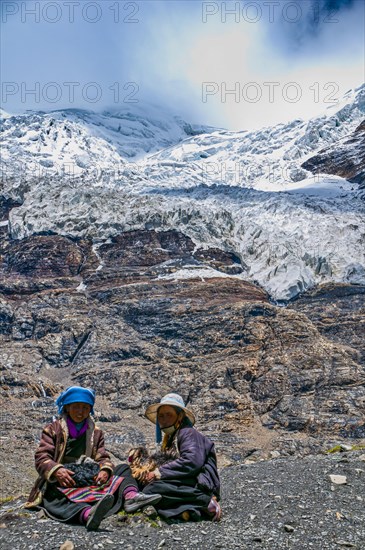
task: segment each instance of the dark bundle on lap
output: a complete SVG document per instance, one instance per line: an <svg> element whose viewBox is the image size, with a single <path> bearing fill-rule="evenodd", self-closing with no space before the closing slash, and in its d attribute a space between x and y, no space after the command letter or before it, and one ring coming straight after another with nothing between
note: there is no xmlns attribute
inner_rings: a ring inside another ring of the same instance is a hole
<svg viewBox="0 0 365 550"><path fill-rule="evenodd" d="M95 485L95 479L100 470L99 466L96 462L89 458L82 456L77 462L64 465L66 468L75 472L72 477L76 484L76 487L82 487Z"/></svg>
<svg viewBox="0 0 365 550"><path fill-rule="evenodd" d="M142 485L146 484L145 479L147 473L152 471L161 466L174 460L179 456L176 450L173 449L164 451L158 451L150 454L145 447L138 447L130 450L128 460L133 477Z"/></svg>

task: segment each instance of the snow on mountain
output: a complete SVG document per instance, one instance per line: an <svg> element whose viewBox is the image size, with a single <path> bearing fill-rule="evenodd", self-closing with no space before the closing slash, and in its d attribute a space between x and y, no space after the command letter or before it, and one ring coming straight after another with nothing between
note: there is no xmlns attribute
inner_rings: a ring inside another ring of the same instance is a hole
<svg viewBox="0 0 365 550"><path fill-rule="evenodd" d="M327 114L307 121L297 120L252 132L232 132L188 125L181 119L154 112L146 115L141 108L137 111L98 114L71 110L49 113L34 113L4 119L2 136L5 144L4 192L9 194L16 184L16 174L11 171L12 159L40 163L45 159L53 163L41 177L25 172L24 204L10 212L10 230L13 238L23 238L33 233L49 231L75 236L88 236L97 242L124 231L139 229L177 229L190 236L198 247L216 247L236 254L241 258L245 278L260 283L276 300L285 300L318 283L331 280L365 283L365 207L356 186L338 176L314 175L300 166L318 151L339 141L356 129L365 117L365 85L348 95L338 110L330 109ZM67 175L63 167L66 161L76 164L78 171ZM133 162L128 162L134 152Z"/></svg>
<svg viewBox="0 0 365 550"><path fill-rule="evenodd" d="M125 162L118 153L115 146L107 142L90 131L73 116L68 119L66 111L51 114L41 113L34 113L9 117L2 121L1 138L3 179L11 177L26 180L43 177L52 174L57 174L61 177L67 176L72 177L80 175L95 172L95 168L107 170L110 165L124 166Z"/></svg>
<svg viewBox="0 0 365 550"><path fill-rule="evenodd" d="M315 151L335 143L355 129L365 116L365 85L352 95L348 92L342 107L328 116L324 115L307 121L299 120L254 131L233 132L189 124L165 111L152 106L144 107L137 105L117 111L105 112L101 114L73 109L43 113L32 113L2 118L1 130L3 175L28 179L32 177L90 177L94 183L97 179L116 181L129 162L128 170L138 170L143 187L147 182L167 187L191 187L201 183L210 184L224 183L230 185L270 190L275 183L283 190L294 182L304 180L312 174L301 166Z"/></svg>
<svg viewBox="0 0 365 550"><path fill-rule="evenodd" d="M103 179L103 186L108 179L113 181L127 171L128 175L136 173L132 163L149 153L169 146L200 132L210 132L210 127L189 124L180 118L149 104L148 109L136 105L131 109L126 107L117 111L100 113L85 110L71 109L46 113L40 112L31 112L20 115L10 115L2 112L0 117L2 158L1 160L2 180L11 179L26 181L57 176L63 178L79 178L96 183Z"/></svg>
<svg viewBox="0 0 365 550"><path fill-rule="evenodd" d="M3 119L10 118L11 116L11 115L1 108L0 109L0 120Z"/></svg>
<svg viewBox="0 0 365 550"><path fill-rule="evenodd" d="M207 135L198 135L184 141L167 150L162 150L141 162L150 181L157 180L161 186L161 180L169 180L167 186L187 187L196 184L197 180L207 184L221 183L270 191L274 184L277 189L284 190L295 182L311 177L311 173L300 166L319 149L332 144L347 135L356 128L365 117L365 84L355 94L351 103L347 101L338 111L306 121L298 120L250 132L245 131L239 132L218 131ZM164 169L166 166L173 167L176 162L175 178L171 179ZM189 169L189 178L186 177L185 166ZM164 172L161 177L161 167Z"/></svg>

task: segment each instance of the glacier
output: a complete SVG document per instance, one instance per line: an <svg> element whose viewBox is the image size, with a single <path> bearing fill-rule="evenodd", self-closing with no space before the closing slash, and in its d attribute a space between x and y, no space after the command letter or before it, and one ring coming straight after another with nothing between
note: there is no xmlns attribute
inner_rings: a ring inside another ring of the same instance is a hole
<svg viewBox="0 0 365 550"><path fill-rule="evenodd" d="M306 121L300 119L255 131L236 132L188 123L161 108L136 106L98 113L73 109L45 113L33 112L17 115L1 114L2 161L1 195L23 203L10 211L8 231L12 239L22 239L34 234L55 233L76 238L86 237L92 239L96 247L105 240L122 232L141 229L162 231L176 229L189 236L199 248L215 247L233 253L240 258L244 272L238 276L264 287L274 301L285 301L318 284L330 281L365 284L365 240L364 193L359 186L340 177L327 174L312 174L301 166L305 161L323 148L340 140L355 130L365 117L365 85L348 92L339 106L328 108L323 115ZM174 274L175 278L220 276L215 270L200 272L192 268Z"/></svg>

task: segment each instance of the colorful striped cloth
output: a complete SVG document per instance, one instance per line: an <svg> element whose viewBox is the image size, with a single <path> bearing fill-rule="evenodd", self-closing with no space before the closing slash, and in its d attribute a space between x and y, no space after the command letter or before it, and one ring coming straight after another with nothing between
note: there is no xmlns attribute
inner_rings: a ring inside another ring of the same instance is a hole
<svg viewBox="0 0 365 550"><path fill-rule="evenodd" d="M106 485L102 487L98 486L91 486L76 488L64 488L58 487L58 490L62 492L70 501L80 503L93 503L98 501L102 498L107 494L114 494L118 489L124 478L120 476L112 476Z"/></svg>

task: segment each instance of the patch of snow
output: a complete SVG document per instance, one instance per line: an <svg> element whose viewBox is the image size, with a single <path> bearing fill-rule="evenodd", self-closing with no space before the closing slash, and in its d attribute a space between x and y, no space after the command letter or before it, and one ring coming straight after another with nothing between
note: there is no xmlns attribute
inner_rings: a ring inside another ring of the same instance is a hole
<svg viewBox="0 0 365 550"><path fill-rule="evenodd" d="M344 196L355 191L357 186L338 176L330 176L317 174L317 175L286 187L285 192L292 193L298 193L304 195L310 195L325 198L332 198Z"/></svg>
<svg viewBox="0 0 365 550"><path fill-rule="evenodd" d="M241 275L243 274L235 275L229 275L227 274L209 267L205 268L197 268L192 267L186 268L179 269L175 272L164 275L159 275L156 279L173 280L195 279L199 278L203 281L208 278L237 278L243 280L246 278Z"/></svg>
<svg viewBox="0 0 365 550"><path fill-rule="evenodd" d="M109 239L106 241L104 241L100 243L94 243L92 247L93 252L94 252L97 257L99 261L99 264L97 268L96 267L96 272L102 270L104 266L104 264L98 252L98 248L104 244L110 243L113 242Z"/></svg>
<svg viewBox="0 0 365 550"><path fill-rule="evenodd" d="M81 282L76 289L77 292L83 292L87 289L87 285L82 282Z"/></svg>

